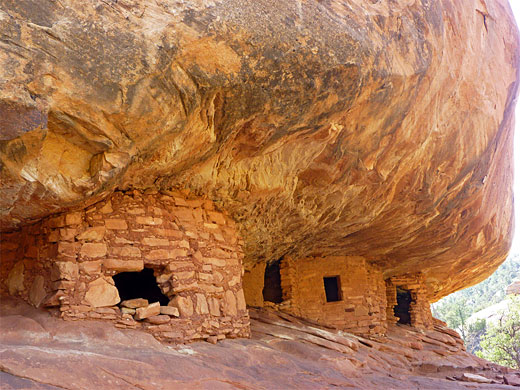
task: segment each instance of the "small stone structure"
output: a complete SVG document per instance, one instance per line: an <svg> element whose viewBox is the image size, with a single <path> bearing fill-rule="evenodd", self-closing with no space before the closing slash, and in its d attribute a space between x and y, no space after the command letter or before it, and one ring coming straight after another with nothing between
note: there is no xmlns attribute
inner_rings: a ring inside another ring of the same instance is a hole
<svg viewBox="0 0 520 390"><path fill-rule="evenodd" d="M409 316L412 320L407 324L420 328L432 328L432 319L422 276L417 275L385 280L381 271L362 257L348 256L318 257L297 259L286 257L273 265L257 264L244 272L244 289L247 303L252 306L274 305L279 309L299 317L305 318L321 324L361 335L381 335L387 332L388 323L398 323L399 319L393 314L398 303L397 287L410 289ZM272 277L271 267L279 268L279 281Z"/></svg>
<svg viewBox="0 0 520 390"><path fill-rule="evenodd" d="M242 252L233 221L215 209L213 203L207 200L189 199L180 192L156 193L131 192L117 192L107 199L82 210L52 216L14 232L2 234L1 248L0 287L4 292L21 297L36 306L56 307L65 320L98 319L111 321L120 328L143 328L163 340L181 342L197 339L208 339L212 341L228 337L247 337L249 333L249 320L242 288ZM113 277L118 274L143 271L149 270L166 301L162 304L141 299L131 299L121 303L119 292Z"/></svg>
<svg viewBox="0 0 520 390"><path fill-rule="evenodd" d="M431 313L430 304L427 298L426 283L422 274L418 273L417 274L405 275L390 278L386 280L387 310L387 317L389 321L396 322L407 323L413 327L431 329L433 326L433 318ZM399 295L398 291L409 293L410 302L403 304L408 306L409 317L409 321L400 321L396 312L400 302L398 302Z"/></svg>

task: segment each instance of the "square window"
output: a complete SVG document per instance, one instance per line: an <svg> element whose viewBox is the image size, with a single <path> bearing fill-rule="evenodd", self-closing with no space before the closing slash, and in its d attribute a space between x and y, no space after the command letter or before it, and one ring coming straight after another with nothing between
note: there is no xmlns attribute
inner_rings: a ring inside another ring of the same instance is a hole
<svg viewBox="0 0 520 390"><path fill-rule="evenodd" d="M326 302L336 302L342 300L341 294L340 281L340 276L333 276L331 277L325 277L323 278L326 297Z"/></svg>

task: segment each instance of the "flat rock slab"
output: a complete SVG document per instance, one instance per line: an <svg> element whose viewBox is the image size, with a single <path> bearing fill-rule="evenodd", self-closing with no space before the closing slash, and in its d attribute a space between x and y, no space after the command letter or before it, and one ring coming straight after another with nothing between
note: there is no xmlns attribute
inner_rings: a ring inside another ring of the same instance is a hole
<svg viewBox="0 0 520 390"><path fill-rule="evenodd" d="M285 316L281 318L271 311L254 311L252 317L253 339L222 340L215 345L203 342L186 345L174 345L162 344L145 332L133 330L118 330L106 322L86 321L67 322L50 316L46 312L35 309L18 300L2 298L2 311L0 315L0 380L2 390L22 389L31 390L79 389L84 390L138 388L148 390L191 389L346 389L422 389L467 390L469 385L473 389L519 389L502 383L504 375L512 378L518 373L499 366L493 365L462 351L441 358L429 349L428 343L420 351L409 348L412 357L397 356L393 349L401 355L404 349L389 338L370 341L350 335L312 326L302 321ZM473 374L493 378L503 384L483 384L446 380L447 375L460 376L467 371L470 366ZM401 327L392 327L391 338L403 340L418 340L418 333ZM357 345L357 350L345 349L343 337ZM430 365L431 369L420 372L420 366ZM385 353L381 345L391 346ZM342 342L335 347L335 338Z"/></svg>

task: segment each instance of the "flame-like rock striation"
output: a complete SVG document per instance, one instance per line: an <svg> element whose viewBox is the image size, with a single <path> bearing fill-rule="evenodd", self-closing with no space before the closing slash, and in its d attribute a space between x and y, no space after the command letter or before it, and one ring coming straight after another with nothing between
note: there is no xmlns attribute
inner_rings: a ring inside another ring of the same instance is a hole
<svg viewBox="0 0 520 390"><path fill-rule="evenodd" d="M245 242L245 266L286 256L361 255L384 270L385 277L419 271L425 275L432 300L484 279L505 259L512 238L512 158L513 116L518 84L518 32L507 0L428 1L424 0L338 0L282 2L267 0L136 1L128 0L98 2L5 0L0 5L0 215L4 232L65 208L78 207L102 198L116 188L185 188L214 200L236 220Z"/></svg>

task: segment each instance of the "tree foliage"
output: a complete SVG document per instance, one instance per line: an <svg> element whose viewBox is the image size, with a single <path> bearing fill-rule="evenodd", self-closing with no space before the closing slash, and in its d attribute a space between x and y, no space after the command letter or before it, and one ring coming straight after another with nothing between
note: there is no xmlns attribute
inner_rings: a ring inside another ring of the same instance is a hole
<svg viewBox="0 0 520 390"><path fill-rule="evenodd" d="M432 311L434 316L446 322L448 326L459 331L465 342L468 351L472 353L479 353L487 359L504 364L506 362L497 350L499 341L505 343L510 339L495 328L491 331L491 324L486 324L484 318L468 324L469 317L474 313L500 302L505 299L505 291L507 287L516 277L520 276L520 253L511 256L486 280L475 286L456 292L432 305ZM511 361L507 365L511 365Z"/></svg>
<svg viewBox="0 0 520 390"><path fill-rule="evenodd" d="M497 323L491 323L487 325L487 330L480 343L481 350L476 353L478 356L502 365L520 369L520 297L510 297L508 300L508 310L501 313Z"/></svg>

